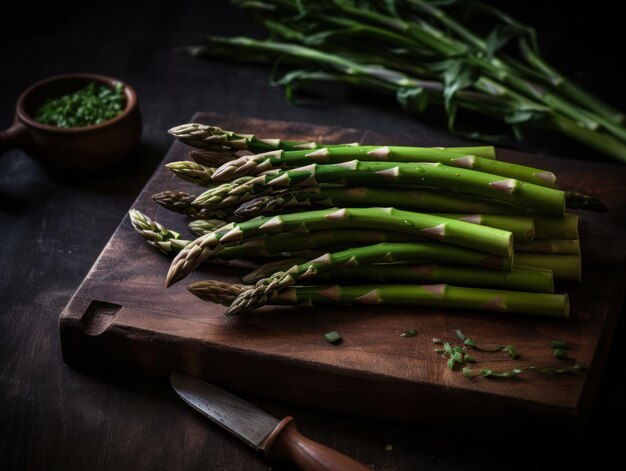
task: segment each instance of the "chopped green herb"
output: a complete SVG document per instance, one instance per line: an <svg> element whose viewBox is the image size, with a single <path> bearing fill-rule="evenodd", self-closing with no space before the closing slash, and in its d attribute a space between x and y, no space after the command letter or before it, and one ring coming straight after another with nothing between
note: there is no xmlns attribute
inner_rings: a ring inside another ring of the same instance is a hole
<svg viewBox="0 0 626 471"><path fill-rule="evenodd" d="M556 348L553 350L554 356L555 358L561 360L566 360L570 359L568 355L567 350L560 348Z"/></svg>
<svg viewBox="0 0 626 471"><path fill-rule="evenodd" d="M98 124L114 118L122 112L125 106L124 85L120 82L116 82L113 88L91 82L87 86L75 92L48 100L39 108L36 114L36 120L41 123L63 128L69 128L80 127Z"/></svg>
<svg viewBox="0 0 626 471"><path fill-rule="evenodd" d="M510 345L485 345L479 346L476 341L468 338L458 329L454 330L454 331L458 338L462 341L464 345L468 346L478 351L489 352L493 352L502 351L508 354L511 358L515 359L519 357L518 353L514 346Z"/></svg>
<svg viewBox="0 0 626 471"><path fill-rule="evenodd" d="M547 375L552 375L569 374L583 372L587 369L585 365L577 364L569 367L557 369L547 368L543 368L532 366L522 367L504 371L498 371L485 368L477 368L463 367L463 375L469 378L479 376L495 378L512 378L526 371L535 371Z"/></svg>
<svg viewBox="0 0 626 471"><path fill-rule="evenodd" d="M439 345L443 345L444 342L441 339L437 338L433 338L432 340L433 344Z"/></svg>
<svg viewBox="0 0 626 471"><path fill-rule="evenodd" d="M557 340L553 340L551 344L552 348L555 349L567 349L568 347L565 341Z"/></svg>
<svg viewBox="0 0 626 471"><path fill-rule="evenodd" d="M417 335L417 333L416 329L412 328L407 330L400 335L402 337L412 337Z"/></svg>
<svg viewBox="0 0 626 471"><path fill-rule="evenodd" d="M336 331L332 331L325 334L324 335L324 336L328 342L335 344L339 343L342 341L342 337L340 333Z"/></svg>
<svg viewBox="0 0 626 471"><path fill-rule="evenodd" d="M519 357L519 355L516 349L511 345L506 345L502 347L501 350L507 353L511 358L515 359Z"/></svg>

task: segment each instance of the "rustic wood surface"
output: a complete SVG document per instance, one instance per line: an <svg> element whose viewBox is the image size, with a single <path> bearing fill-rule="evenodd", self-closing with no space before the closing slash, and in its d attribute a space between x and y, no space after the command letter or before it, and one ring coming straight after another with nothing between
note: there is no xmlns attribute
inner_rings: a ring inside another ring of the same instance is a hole
<svg viewBox="0 0 626 471"><path fill-rule="evenodd" d="M359 128L451 145L461 142L445 131L445 121L433 111L417 119L402 115L392 97L366 92L347 92L333 87L293 108L280 90L268 87L266 69L222 63L195 61L173 52L176 47L197 43L202 34L259 34L259 28L243 13L221 1L157 2L98 3L61 1L43 4L10 0L3 4L3 26L0 30L0 126L7 127L12 123L14 102L24 88L52 74L86 71L116 76L132 84L138 93L144 120L142 144L126 163L109 171L79 178L49 174L22 152L13 150L0 158L0 386L0 470L268 470L268 465L250 449L194 413L163 381L91 368L70 369L62 360L57 318L172 142L163 130L187 120L195 110L211 110L227 114ZM510 438L508 427L502 429L500 438L474 438L458 433L461 421L445 429L363 418L302 407L245 394L246 398L278 416L294 415L301 433L345 452L379 470L425 470L578 469L591 462L594 470L622 456L621 442L626 414L626 363L622 362L626 323L621 316L586 429L580 439L563 438L557 428L549 439L534 440L536 427L530 427L523 438ZM565 13L560 2L530 1L505 5L516 17L537 25L544 54L560 68L621 109L626 109L626 93L621 72L622 19L616 2L569 2ZM556 136L528 135L523 143L507 143L527 151L584 159L597 158L586 149ZM579 175L581 182L592 176L586 170ZM382 405L394 399L381 397Z"/></svg>
<svg viewBox="0 0 626 471"><path fill-rule="evenodd" d="M589 408L621 305L626 241L618 232L626 216L626 206L618 192L626 183L626 170L617 173L611 166L567 162L500 150L497 157L555 171L562 186L596 195L608 205L608 213L580 212L584 284L557 283L556 291L570 293L572 306L569 320L408 307L372 307L276 308L233 319L224 318L225 307L200 301L185 290L188 283L208 278L237 283L249 269L209 265L167 290L162 285L170 260L147 245L134 231L126 216L60 318L62 352L67 363L104 367L166 378L171 370L185 371L233 390L304 405L373 417L426 421L430 424L450 425L458 421L474 422L484 413L493 418L479 425L517 427L544 424L560 427L581 425ZM453 330L458 328L482 344L515 345L521 353L521 360L512 360L505 354L477 354L480 368L507 369L521 365L564 366L552 357L551 340L560 339L571 345L570 356L591 368L588 374L558 377L527 374L510 382L478 378L471 380L447 368L446 362L433 352L432 337L455 341ZM290 140L399 145L430 145L419 139L376 134L372 132L277 121L225 117L200 113L189 121L215 124L225 129L238 129L261 136L274 136ZM166 189L198 192L198 186L184 184L168 170L160 166L132 206L191 239L186 217L168 211L153 202L150 195ZM163 163L188 159L189 147L175 142ZM345 339L339 347L327 343L322 334L338 329ZM418 336L410 338L399 337L408 328L417 328ZM591 177L577 181L582 168L591 169ZM379 397L394 397L381 405ZM457 408L459 397L463 397L463 408Z"/></svg>

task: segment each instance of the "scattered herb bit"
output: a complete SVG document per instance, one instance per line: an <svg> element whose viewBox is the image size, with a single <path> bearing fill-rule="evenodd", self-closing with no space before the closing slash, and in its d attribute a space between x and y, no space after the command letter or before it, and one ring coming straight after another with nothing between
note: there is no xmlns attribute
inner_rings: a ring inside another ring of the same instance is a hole
<svg viewBox="0 0 626 471"><path fill-rule="evenodd" d="M555 349L567 349L568 347L565 341L557 340L553 340L551 344L552 348Z"/></svg>
<svg viewBox="0 0 626 471"><path fill-rule="evenodd" d="M389 452L393 450L393 446L389 444L385 446L385 451Z"/></svg>
<svg viewBox="0 0 626 471"><path fill-rule="evenodd" d="M476 346L476 342L468 338L466 338L460 329L457 329L454 331L458 338L462 341L464 345L471 346L473 347Z"/></svg>
<svg viewBox="0 0 626 471"><path fill-rule="evenodd" d="M63 128L69 128L80 127L98 124L116 117L123 111L125 104L125 97L123 91L124 85L120 82L116 82L113 88L91 82L87 86L75 92L48 100L39 108L36 114L36 120L41 123Z"/></svg>
<svg viewBox="0 0 626 471"><path fill-rule="evenodd" d="M555 375L578 373L586 371L587 367L585 365L575 364L575 365L568 367L556 369L548 368L543 368L532 366L522 367L504 371L498 371L485 368L476 368L464 367L463 372L464 376L469 378L479 376L495 378L511 378L527 371L535 371L547 375Z"/></svg>
<svg viewBox="0 0 626 471"><path fill-rule="evenodd" d="M568 355L567 350L559 348L555 348L553 351L554 355L555 358L561 360L566 360L570 359Z"/></svg>
<svg viewBox="0 0 626 471"><path fill-rule="evenodd" d="M457 346L452 346L447 342L443 344L443 348L439 347L435 348L435 352L441 354L444 358L448 358L447 364L449 369L454 371L456 365L461 363L461 365L469 361L473 362L473 358L465 353L465 348ZM465 359L469 357L469 360Z"/></svg>
<svg viewBox="0 0 626 471"><path fill-rule="evenodd" d="M507 353L510 357L514 359L519 358L519 355L516 349L511 345L506 345L501 348L501 350Z"/></svg>
<svg viewBox="0 0 626 471"><path fill-rule="evenodd" d="M336 344L341 342L342 341L342 337L340 333L336 331L332 331L325 334L324 335L327 341L333 344Z"/></svg>
<svg viewBox="0 0 626 471"><path fill-rule="evenodd" d="M433 338L432 340L433 344L439 345L443 345L444 341L438 338Z"/></svg>
<svg viewBox="0 0 626 471"><path fill-rule="evenodd" d="M412 337L417 335L417 333L416 329L412 328L407 330L400 335L402 337Z"/></svg>
<svg viewBox="0 0 626 471"><path fill-rule="evenodd" d="M519 358L519 354L514 346L510 345L479 346L477 342L465 336L460 329L453 330L458 338L462 341L464 345L468 346L478 351L489 352L493 352L502 351L508 354L513 359Z"/></svg>

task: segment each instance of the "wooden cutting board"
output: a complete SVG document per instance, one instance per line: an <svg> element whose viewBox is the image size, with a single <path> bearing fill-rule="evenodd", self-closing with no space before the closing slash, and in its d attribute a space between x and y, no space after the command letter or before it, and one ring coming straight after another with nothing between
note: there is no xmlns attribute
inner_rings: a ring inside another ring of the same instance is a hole
<svg viewBox="0 0 626 471"><path fill-rule="evenodd" d="M498 158L555 171L563 187L584 191L601 198L610 210L606 213L580 212L583 259L583 285L559 283L557 290L572 295L571 318L562 320L447 310L399 307L275 308L233 319L223 317L224 307L203 302L185 291L188 283L208 278L235 282L246 270L220 265L208 265L167 290L163 281L171 260L146 244L132 229L126 216L60 317L60 330L64 360L72 365L90 365L165 378L172 369L206 378L226 388L288 402L366 416L419 421L440 426L512 433L526 425L545 431L559 427L579 428L588 412L603 367L621 305L624 286L626 239L623 231L626 218L626 172L623 167L540 157L499 149ZM476 354L480 366L505 370L518 365L562 366L568 363L554 360L550 342L556 338L571 344L570 356L591 367L586 375L544 376L531 372L514 379L465 378L460 371L449 371L445 360L433 351L432 337L455 341L452 329L461 329L466 335L482 343L513 344L521 354L521 360L512 360L503 354ZM384 136L361 130L334 128L305 124L197 114L192 120L266 137L333 142L361 141L365 144L420 145L406 136ZM198 191L160 166L132 206L190 239L184 216L171 213L152 202L151 195L166 190ZM187 158L189 148L174 142L163 163ZM339 330L345 339L341 345L330 345L322 335L331 330ZM410 328L418 329L417 337L401 338L400 334Z"/></svg>

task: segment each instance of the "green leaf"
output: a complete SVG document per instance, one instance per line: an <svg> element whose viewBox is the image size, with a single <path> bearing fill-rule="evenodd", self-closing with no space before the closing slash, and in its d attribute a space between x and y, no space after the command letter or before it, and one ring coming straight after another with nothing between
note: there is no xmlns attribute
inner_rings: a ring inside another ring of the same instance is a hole
<svg viewBox="0 0 626 471"><path fill-rule="evenodd" d="M413 337L417 335L417 330L413 328L407 330L400 335L402 337Z"/></svg>
<svg viewBox="0 0 626 471"><path fill-rule="evenodd" d="M325 334L324 335L327 341L333 344L337 344L341 342L342 341L342 337L340 333L336 331L332 331Z"/></svg>
<svg viewBox="0 0 626 471"><path fill-rule="evenodd" d="M553 340L551 343L552 348L555 349L567 349L568 347L565 341L557 340Z"/></svg>
<svg viewBox="0 0 626 471"><path fill-rule="evenodd" d="M450 370L454 370L454 368L456 364L456 360L453 358L451 358L447 361L447 365Z"/></svg>
<svg viewBox="0 0 626 471"><path fill-rule="evenodd" d="M428 97L423 88L419 87L413 88L399 88L396 93L396 99L404 110L409 113L420 113L424 111L428 104Z"/></svg>
<svg viewBox="0 0 626 471"><path fill-rule="evenodd" d="M485 53L488 58L492 58L497 52L503 48L512 40L521 36L526 36L526 31L508 23L507 25L497 25L488 36L486 40L486 51Z"/></svg>
<svg viewBox="0 0 626 471"><path fill-rule="evenodd" d="M474 85L479 77L478 73L474 68L467 65L463 59L452 59L433 64L429 67L433 70L443 74L444 90L443 94L444 102L444 107L448 117L448 128L453 131L455 127L457 108L455 101L455 97L457 93Z"/></svg>

